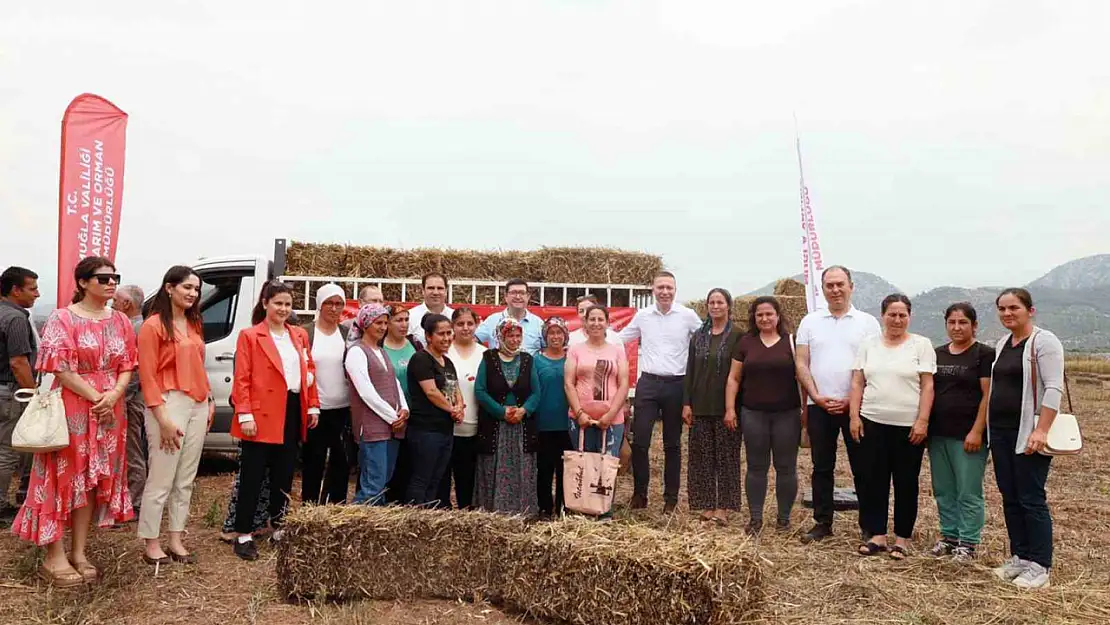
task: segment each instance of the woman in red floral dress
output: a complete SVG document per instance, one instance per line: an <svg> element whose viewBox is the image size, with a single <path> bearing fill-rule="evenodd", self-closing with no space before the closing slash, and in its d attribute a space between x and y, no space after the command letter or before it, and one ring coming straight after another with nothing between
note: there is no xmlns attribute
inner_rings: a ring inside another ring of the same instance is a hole
<svg viewBox="0 0 1110 625"><path fill-rule="evenodd" d="M126 482L126 416L120 399L136 365L136 338L131 323L124 315L107 307L120 281L114 265L106 258L90 257L80 261L74 271L77 288L72 306L54 311L41 334L37 370L55 374L55 387L60 386L69 428L69 447L58 451L35 455L27 497L11 529L21 538L46 547L46 558L38 574L59 587L95 582L98 570L88 562L86 547L91 521L102 528L133 519L134 513ZM68 560L62 540L67 527L72 528L72 548Z"/></svg>

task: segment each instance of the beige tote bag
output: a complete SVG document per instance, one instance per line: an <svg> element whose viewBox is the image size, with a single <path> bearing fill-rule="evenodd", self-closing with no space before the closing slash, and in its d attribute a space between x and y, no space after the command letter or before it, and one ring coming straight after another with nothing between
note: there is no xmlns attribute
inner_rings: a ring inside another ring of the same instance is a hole
<svg viewBox="0 0 1110 625"><path fill-rule="evenodd" d="M608 453L606 430L600 432L603 440L601 453L584 451L584 438L585 428L580 428L577 450L565 451L563 455L564 471L564 500L566 509L577 513L598 516L608 513L612 507L620 459Z"/></svg>

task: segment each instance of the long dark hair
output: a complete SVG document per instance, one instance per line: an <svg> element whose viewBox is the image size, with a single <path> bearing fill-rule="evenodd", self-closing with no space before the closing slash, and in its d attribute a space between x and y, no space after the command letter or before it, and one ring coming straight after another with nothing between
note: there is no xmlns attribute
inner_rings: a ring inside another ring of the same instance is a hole
<svg viewBox="0 0 1110 625"><path fill-rule="evenodd" d="M200 283L200 277L192 268L187 266L178 265L170 268L165 274L161 283L161 287L155 295L151 304L149 314L156 314L160 316L160 320L165 331L165 340L169 342L176 341L175 331L173 323L173 307L170 295L166 287L176 287L191 277L196 277ZM198 292L198 296L192 305L185 312L186 321L199 333L203 333L203 324L200 309L200 298Z"/></svg>
<svg viewBox="0 0 1110 625"><path fill-rule="evenodd" d="M252 324L256 325L262 322L266 317L266 312L265 307L266 303L274 297L285 292L292 296L292 287L285 283L278 280L272 280L265 285L261 291L259 299L252 312Z"/></svg>
<svg viewBox="0 0 1110 625"><path fill-rule="evenodd" d="M74 272L75 291L71 303L75 304L81 302L85 296L85 289L79 285L81 280L91 280L97 270L107 267L114 271L118 270L112 261L105 257L97 256L90 256L79 261L75 267Z"/></svg>
<svg viewBox="0 0 1110 625"><path fill-rule="evenodd" d="M757 336L761 333L756 322L756 312L759 306L763 304L768 304L773 307L778 317L778 322L776 327L776 331L780 337L788 337L791 332L791 322L782 311L781 305L777 298L773 296L758 296L751 304L748 311L748 333L753 336Z"/></svg>

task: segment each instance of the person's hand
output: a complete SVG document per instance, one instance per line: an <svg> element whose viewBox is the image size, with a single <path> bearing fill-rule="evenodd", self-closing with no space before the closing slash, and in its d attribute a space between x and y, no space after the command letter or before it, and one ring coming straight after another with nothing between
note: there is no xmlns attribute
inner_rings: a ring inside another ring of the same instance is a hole
<svg viewBox="0 0 1110 625"><path fill-rule="evenodd" d="M1047 444L1047 433L1038 428L1033 430L1029 437L1024 454L1029 455L1039 453L1044 450Z"/></svg>
<svg viewBox="0 0 1110 625"><path fill-rule="evenodd" d="M397 411L398 421L404 422L408 420L410 412L407 408L403 408Z"/></svg>
<svg viewBox="0 0 1110 625"><path fill-rule="evenodd" d="M459 423L463 422L464 417L465 413L463 406L456 406L452 411L452 418L455 423Z"/></svg>
<svg viewBox="0 0 1110 625"><path fill-rule="evenodd" d="M848 404L845 400L836 398L826 399L827 410L830 414L839 415L844 414L848 409Z"/></svg>
<svg viewBox="0 0 1110 625"><path fill-rule="evenodd" d="M614 415L610 413L607 413L600 418L595 424L599 429L608 429L611 425L614 418Z"/></svg>
<svg viewBox="0 0 1110 625"><path fill-rule="evenodd" d="M576 420L580 428L585 428L590 426L592 421L589 416L585 412L580 410L577 416Z"/></svg>
<svg viewBox="0 0 1110 625"><path fill-rule="evenodd" d="M860 442L864 435L864 430L861 417L856 416L850 418L850 432L852 437L855 442Z"/></svg>
<svg viewBox="0 0 1110 625"><path fill-rule="evenodd" d="M316 428L319 422L319 415L314 413L308 415L309 419L308 428L312 429Z"/></svg>
<svg viewBox="0 0 1110 625"><path fill-rule="evenodd" d="M241 424L240 428L243 435L248 438L252 438L256 436L258 431L256 422L252 420Z"/></svg>
<svg viewBox="0 0 1110 625"><path fill-rule="evenodd" d="M724 424L727 429L731 431L735 431L738 427L738 423L737 416L735 410L733 410L726 413L723 419Z"/></svg>
<svg viewBox="0 0 1110 625"><path fill-rule="evenodd" d="M922 419L916 419L912 427L909 437L911 444L916 445L920 445L925 442L928 436L928 423L921 420Z"/></svg>
<svg viewBox="0 0 1110 625"><path fill-rule="evenodd" d="M681 416L684 423L688 426L692 426L693 422L693 418L692 407L688 405L683 405L682 412Z"/></svg>
<svg viewBox="0 0 1110 625"><path fill-rule="evenodd" d="M814 404L826 411L830 411L830 398L823 396L814 396L812 397Z"/></svg>
<svg viewBox="0 0 1110 625"><path fill-rule="evenodd" d="M211 429L213 422L214 422L215 404L214 400L208 400L208 407L207 426L206 431Z"/></svg>
<svg viewBox="0 0 1110 625"><path fill-rule="evenodd" d="M159 446L161 450L167 453L172 454L181 448L181 440L185 433L167 418L157 419L159 428Z"/></svg>
<svg viewBox="0 0 1110 625"><path fill-rule="evenodd" d="M803 402L800 409L800 418L801 428L804 432L807 428L808 420L808 403Z"/></svg>
<svg viewBox="0 0 1110 625"><path fill-rule="evenodd" d="M99 399L94 404L91 409L92 413L103 421L105 417L109 417L114 411L114 407L120 396L120 393L114 389L100 395Z"/></svg>
<svg viewBox="0 0 1110 625"><path fill-rule="evenodd" d="M964 450L968 453L975 453L981 450L982 446L982 433L973 429L973 430L969 432L964 441Z"/></svg>

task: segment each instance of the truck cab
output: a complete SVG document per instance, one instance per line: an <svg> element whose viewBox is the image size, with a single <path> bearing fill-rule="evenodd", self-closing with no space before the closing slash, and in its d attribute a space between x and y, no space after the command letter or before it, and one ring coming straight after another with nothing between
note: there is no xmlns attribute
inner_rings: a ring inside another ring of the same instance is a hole
<svg viewBox="0 0 1110 625"><path fill-rule="evenodd" d="M215 414L213 424L205 439L204 452L235 452L238 444L229 434L234 411L231 401L231 393L236 345L240 330L250 327L252 310L262 287L273 275L273 264L270 259L260 256L241 255L199 259L192 267L202 280L200 303L203 325L203 333L206 345L205 366L215 404Z"/></svg>

